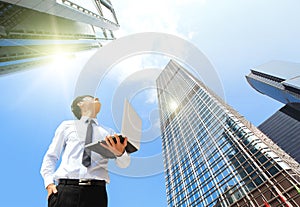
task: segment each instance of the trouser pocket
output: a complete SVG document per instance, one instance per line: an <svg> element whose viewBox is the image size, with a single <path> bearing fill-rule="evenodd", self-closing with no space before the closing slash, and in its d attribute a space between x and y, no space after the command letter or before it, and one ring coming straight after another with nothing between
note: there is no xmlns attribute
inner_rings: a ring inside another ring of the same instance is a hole
<svg viewBox="0 0 300 207"><path fill-rule="evenodd" d="M56 194L52 193L48 198L48 207L56 207L56 204L57 202L56 203L57 199L58 193L54 193Z"/></svg>

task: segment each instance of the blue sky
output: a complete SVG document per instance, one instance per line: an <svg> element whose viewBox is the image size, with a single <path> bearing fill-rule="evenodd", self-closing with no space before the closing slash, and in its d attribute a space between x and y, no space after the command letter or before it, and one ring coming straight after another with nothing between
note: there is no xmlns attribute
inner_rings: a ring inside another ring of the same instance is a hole
<svg viewBox="0 0 300 207"><path fill-rule="evenodd" d="M120 37L140 32L161 32L175 35L190 42L203 52L213 65L223 86L225 101L255 125L259 124L283 105L254 91L246 81L245 76L251 68L272 60L281 60L295 62L300 62L299 55L300 42L299 13L300 4L299 0L243 0L186 0L144 1L129 0L113 2L121 27L115 36ZM1 123L1 149L0 154L2 162L0 200L1 205L14 207L23 206L46 206L46 194L39 171L43 156L50 143L56 128L62 120L73 119L70 109L70 104L74 96L74 88L83 68L95 51L76 53L69 57L61 58L46 65L35 66L30 70L0 77L2 125ZM133 171L112 171L111 176L111 182L108 186L110 207L125 206L166 206L164 179L162 168L162 160L150 158L161 156L161 144L154 127L157 120L157 107L154 92L149 85L143 90L135 93L131 101L143 117L145 133L153 128L155 136L149 138L144 137L141 151L132 156L138 158L145 159L145 163L152 162L137 174ZM112 108L114 101L114 94L120 93L120 86L126 80L131 80L135 77L139 78L136 84L141 84L144 77L140 76L139 71L151 68L161 68L168 61L168 57L156 55L142 55L135 57L128 57L111 68L105 79L96 92L103 104L102 110L98 117L103 124L118 130L119 109ZM134 201L127 205L128 200Z"/></svg>

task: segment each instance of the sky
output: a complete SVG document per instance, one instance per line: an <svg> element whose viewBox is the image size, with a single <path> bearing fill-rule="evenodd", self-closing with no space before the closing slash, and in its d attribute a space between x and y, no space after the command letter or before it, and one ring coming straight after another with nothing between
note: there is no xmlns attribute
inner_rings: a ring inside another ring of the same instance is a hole
<svg viewBox="0 0 300 207"><path fill-rule="evenodd" d="M212 65L222 86L223 99L243 116L257 126L284 105L255 91L247 82L245 78L252 68L272 60L280 60L294 62L300 62L299 54L300 42L299 14L300 4L299 0L184 0L154 0L150 1L132 0L123 1L115 0L113 4L121 27L114 35L119 39L145 32L173 35L192 44L202 52ZM42 179L39 173L42 160L57 127L63 120L74 119L69 108L74 96L78 82L87 66L99 51L93 50L60 57L45 65L35 66L29 70L0 77L1 103L1 149L0 153L2 164L0 173L2 187L0 191L0 206L20 207L40 207L47 206L46 195ZM121 170L117 169L110 162L110 172L111 182L108 186L109 202L110 207L125 206L162 207L167 205L165 191L161 143L159 136L158 111L154 85L155 78L167 63L171 57L165 54L150 54L129 55L119 60L102 76L96 78L101 79L95 93L102 101L102 109L98 117L100 122L116 130L120 130L121 104L119 97L128 97L143 119L143 133L141 150L132 155L133 161L129 169ZM208 77L198 77L205 81ZM105 61L99 58L99 64ZM180 63L186 64L182 58Z"/></svg>

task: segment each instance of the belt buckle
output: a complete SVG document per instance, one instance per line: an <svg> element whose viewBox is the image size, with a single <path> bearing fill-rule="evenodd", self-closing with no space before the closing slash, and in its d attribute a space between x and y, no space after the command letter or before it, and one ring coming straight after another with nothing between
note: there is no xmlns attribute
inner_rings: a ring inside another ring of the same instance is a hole
<svg viewBox="0 0 300 207"><path fill-rule="evenodd" d="M92 180L84 179L79 179L79 181L78 185L83 186L88 186L92 184L91 181Z"/></svg>

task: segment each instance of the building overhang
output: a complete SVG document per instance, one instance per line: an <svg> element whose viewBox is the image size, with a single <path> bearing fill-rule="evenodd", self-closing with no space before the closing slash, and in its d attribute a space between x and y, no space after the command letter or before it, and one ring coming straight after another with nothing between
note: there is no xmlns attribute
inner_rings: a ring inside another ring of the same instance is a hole
<svg viewBox="0 0 300 207"><path fill-rule="evenodd" d="M93 25L94 26L111 30L117 30L119 27L119 25L99 15L80 6L75 4L68 0L1 0L5 2L23 7L48 14L57 16L71 20Z"/></svg>

